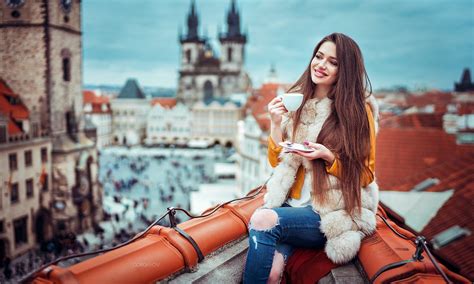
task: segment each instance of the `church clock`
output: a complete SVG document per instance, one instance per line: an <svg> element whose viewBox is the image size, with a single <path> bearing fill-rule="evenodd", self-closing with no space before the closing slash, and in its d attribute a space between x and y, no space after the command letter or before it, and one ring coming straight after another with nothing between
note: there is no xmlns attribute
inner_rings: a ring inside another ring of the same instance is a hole
<svg viewBox="0 0 474 284"><path fill-rule="evenodd" d="M64 12L69 13L71 11L72 5L72 0L60 0L60 3L62 8Z"/></svg>
<svg viewBox="0 0 474 284"><path fill-rule="evenodd" d="M20 7L24 4L25 0L5 0L6 3L9 8L16 9Z"/></svg>

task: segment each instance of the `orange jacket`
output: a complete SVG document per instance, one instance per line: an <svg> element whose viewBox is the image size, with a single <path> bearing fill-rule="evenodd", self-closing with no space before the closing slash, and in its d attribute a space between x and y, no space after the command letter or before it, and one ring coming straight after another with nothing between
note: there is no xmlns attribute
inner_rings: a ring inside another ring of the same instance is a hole
<svg viewBox="0 0 474 284"><path fill-rule="evenodd" d="M366 171L363 171L361 178L361 186L364 187L371 183L374 179L375 163L375 125L374 120L370 106L367 103L366 108L370 131L370 151L368 159L366 163ZM305 170L303 166L300 166L295 177L295 181L290 190L290 197L298 200L301 196L301 190L304 183L305 175ZM268 144L268 160L273 168L280 164L279 155L282 150L282 147L276 144L269 135ZM332 165L326 167L327 173L337 177L341 177L341 166L340 161L336 158Z"/></svg>

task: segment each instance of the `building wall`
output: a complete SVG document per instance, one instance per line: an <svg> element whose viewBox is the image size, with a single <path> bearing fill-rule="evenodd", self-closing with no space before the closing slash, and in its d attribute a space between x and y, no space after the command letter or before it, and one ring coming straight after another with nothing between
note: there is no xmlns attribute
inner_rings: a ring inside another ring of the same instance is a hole
<svg viewBox="0 0 474 284"><path fill-rule="evenodd" d="M93 124L97 127L97 137L96 148L100 149L113 143L112 121L112 117L111 113L92 113L86 115L89 115Z"/></svg>
<svg viewBox="0 0 474 284"><path fill-rule="evenodd" d="M238 150L239 160L240 174L237 181L242 194L245 194L249 191L263 184L271 174L273 169L271 167L268 161L267 154L267 146L261 142L266 140L266 134L261 131L258 124L252 115L248 115L244 120L243 134L240 137Z"/></svg>
<svg viewBox="0 0 474 284"><path fill-rule="evenodd" d="M124 144L124 140L129 144L136 144L141 143L146 134L146 126L148 114L151 108L149 100L145 99L113 99L111 102L111 106L113 114L113 132L114 142L116 139L118 144Z"/></svg>
<svg viewBox="0 0 474 284"><path fill-rule="evenodd" d="M37 238L35 225L38 212L41 207L48 208L50 203L51 183L51 175L48 171L51 167L51 152L52 146L49 138L39 138L20 142L0 144L0 168L4 170L0 174L0 220L4 225L4 231L0 234L0 238L4 237L10 241L5 244L9 247L6 248L7 256L13 258L31 249L37 245ZM15 243L14 221L23 217L27 217L27 242L20 244ZM10 185L18 184L19 201L15 203L10 202L12 194ZM16 154L17 158L17 170L10 170L9 159L9 154ZM26 182L30 178L33 182L33 196L27 197ZM25 165L25 151L32 151L32 163L30 167ZM44 192L41 182L41 176L43 172L48 173L46 181L48 190ZM46 149L47 157L45 163L41 159L41 149ZM52 237L51 226L47 231L45 238Z"/></svg>
<svg viewBox="0 0 474 284"><path fill-rule="evenodd" d="M192 119L190 110L182 104L179 104L171 109L164 108L159 105L155 105L151 110L148 116L147 125L147 135L146 144L151 145L163 143L168 144L180 144L185 145L189 140L191 132L191 121Z"/></svg>
<svg viewBox="0 0 474 284"><path fill-rule="evenodd" d="M216 102L207 105L199 101L192 109L193 117L191 125L191 135L193 139L206 140L212 143L217 142L224 146L229 142L235 145L237 141L238 125L238 121L240 120L241 108L232 103L228 103L223 106Z"/></svg>
<svg viewBox="0 0 474 284"><path fill-rule="evenodd" d="M78 131L83 130L82 115L82 65L81 0L72 0L72 10L68 13L61 8L60 1L25 1L22 7L17 10L22 14L18 20L13 20L10 16L13 11L5 5L5 1L0 2L2 10L0 14L0 75L13 90L19 95L31 113L40 113L43 130L51 130L52 148L52 163L48 171L53 175L52 196L53 204L63 198L67 199L69 215L65 215L61 212L53 216L53 220L69 219L71 225L76 217L79 204L73 204L71 193L76 186L76 166L79 162L78 157L88 155L92 157L96 156L95 150L92 143L80 132L77 137L80 141L74 141L66 132L66 112L73 110ZM70 58L70 81L64 80L63 63L63 58ZM92 176L90 184L94 184L93 195L101 192L96 181L97 176ZM78 226L70 226L65 229L77 232ZM97 203L90 207L99 209L102 204ZM49 22L45 21L48 14ZM86 214L90 216L91 210Z"/></svg>

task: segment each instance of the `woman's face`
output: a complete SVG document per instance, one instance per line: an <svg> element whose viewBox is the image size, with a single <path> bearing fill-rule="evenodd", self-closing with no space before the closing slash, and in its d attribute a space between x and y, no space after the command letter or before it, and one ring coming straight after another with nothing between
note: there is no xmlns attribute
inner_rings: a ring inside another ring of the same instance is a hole
<svg viewBox="0 0 474 284"><path fill-rule="evenodd" d="M330 41L327 41L322 44L314 57L311 62L311 78L314 83L320 85L326 85L330 86L334 84L337 80L338 68L338 63L336 53L336 44Z"/></svg>

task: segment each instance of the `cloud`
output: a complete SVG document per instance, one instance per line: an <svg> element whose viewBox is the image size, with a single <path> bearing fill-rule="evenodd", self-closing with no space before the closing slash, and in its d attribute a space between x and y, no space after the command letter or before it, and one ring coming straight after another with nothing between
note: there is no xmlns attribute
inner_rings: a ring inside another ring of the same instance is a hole
<svg viewBox="0 0 474 284"><path fill-rule="evenodd" d="M237 0L241 14L241 29L249 29L248 42L246 49L246 67L255 82L261 83L268 72L271 63L275 63L282 81L289 82L296 80L308 63L314 46L323 36L335 31L346 33L357 41L363 52L368 71L375 88L401 84L412 86L422 84L438 88L452 88L454 80L459 80L463 67L473 68L474 33L473 0L450 1L446 0L400 1L369 1L345 0L341 1L305 0ZM178 29L185 26L190 0L159 1L149 0L139 1L111 0L107 1L83 1L84 79L86 83L98 82L103 83L115 82L115 78L134 76L148 85L175 86L180 57ZM201 33L206 29L217 52L219 48L216 36L219 27L224 28L230 1L212 0L196 1Z"/></svg>

